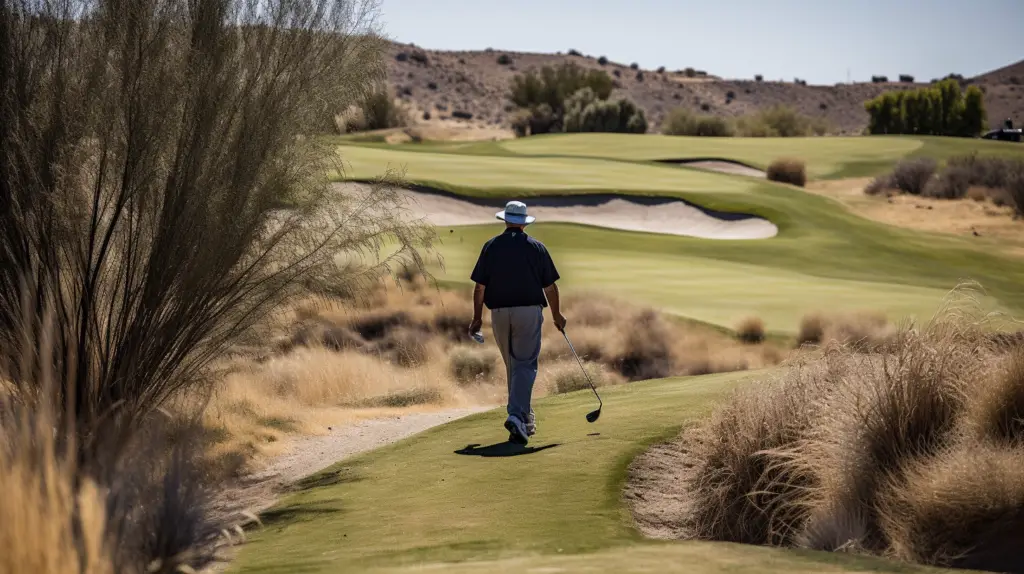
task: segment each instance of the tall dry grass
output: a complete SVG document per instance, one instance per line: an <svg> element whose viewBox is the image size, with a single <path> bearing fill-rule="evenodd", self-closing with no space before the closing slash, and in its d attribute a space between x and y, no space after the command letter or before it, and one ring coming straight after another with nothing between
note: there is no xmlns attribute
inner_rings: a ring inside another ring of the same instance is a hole
<svg viewBox="0 0 1024 574"><path fill-rule="evenodd" d="M687 430L680 438L684 460L682 489L689 499L684 526L689 536L707 539L866 553L935 565L1024 572L1016 545L1024 528L1024 446L1021 442L1024 387L1024 348L996 345L989 332L993 319L982 315L970 299L953 298L949 306L924 325L903 324L884 348L871 350L832 343L815 355L805 355L776 380L744 387L718 407L708 419Z"/></svg>
<svg viewBox="0 0 1024 574"><path fill-rule="evenodd" d="M420 266L432 230L407 222L399 191L380 185L361 195L338 197L332 192L328 171L340 167L335 150L309 135L322 131L333 112L356 100L384 76L383 41L374 26L375 2L359 0L154 0L45 2L13 0L0 3L0 284L0 376L11 409L36 424L30 438L54 443L40 450L8 416L0 416L7 484L0 523L34 512L24 535L4 530L4 543L32 554L51 542L55 569L65 564L61 547L70 529L86 568L124 572L169 572L205 566L221 526L211 515L209 473L202 465L196 423L230 349L259 344L280 303L302 296L357 292L397 260ZM50 559L14 554L46 568ZM108 545L105 557L94 552L97 539ZM383 244L393 247L390 258L378 259ZM79 504L70 526L66 518L71 503ZM25 485L30 470L44 481ZM94 483L102 500L88 493Z"/></svg>
<svg viewBox="0 0 1024 574"><path fill-rule="evenodd" d="M282 438L291 432L322 432L326 427L363 413L483 404L503 404L507 395L505 371L487 320L484 325L485 345L473 343L466 332L472 317L471 293L439 289L412 273L396 285L384 284L366 297L328 300L317 299L297 304L282 320L280 330L264 349L250 350L250 358L238 359L223 382L216 387L205 416L213 456L227 473L242 471L248 458L275 452ZM598 294L576 293L563 296L563 311L570 320L568 334L596 385L612 385L664 376L703 374L776 365L788 351L771 343L749 344L711 329L686 325L658 312ZM548 323L543 330L539 372L535 388L535 397L584 389L587 383L561 334Z"/></svg>

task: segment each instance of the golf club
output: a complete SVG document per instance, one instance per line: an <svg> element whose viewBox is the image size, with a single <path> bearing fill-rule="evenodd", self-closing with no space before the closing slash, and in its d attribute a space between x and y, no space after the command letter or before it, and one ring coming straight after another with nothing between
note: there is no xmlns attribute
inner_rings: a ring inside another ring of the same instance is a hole
<svg viewBox="0 0 1024 574"><path fill-rule="evenodd" d="M600 415L603 407L603 402L582 363L564 329L561 331L564 337L579 365L592 390L599 401L599 408L596 410L591 412L586 415L586 420L591 423L595 422Z"/></svg>

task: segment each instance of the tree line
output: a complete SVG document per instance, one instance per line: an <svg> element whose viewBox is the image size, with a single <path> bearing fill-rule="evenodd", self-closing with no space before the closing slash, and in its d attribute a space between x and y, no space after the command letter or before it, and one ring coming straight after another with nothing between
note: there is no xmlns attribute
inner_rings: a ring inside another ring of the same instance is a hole
<svg viewBox="0 0 1024 574"><path fill-rule="evenodd" d="M868 131L872 134L916 134L967 137L977 136L984 129L987 118L982 90L976 86L969 86L963 91L957 79L947 79L930 86L912 90L898 90L886 92L865 103L865 108L870 116Z"/></svg>

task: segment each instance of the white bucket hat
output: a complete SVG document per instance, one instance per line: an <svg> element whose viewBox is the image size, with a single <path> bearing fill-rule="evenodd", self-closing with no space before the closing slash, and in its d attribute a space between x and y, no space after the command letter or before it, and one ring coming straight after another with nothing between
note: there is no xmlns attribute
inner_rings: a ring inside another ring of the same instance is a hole
<svg viewBox="0 0 1024 574"><path fill-rule="evenodd" d="M522 202L513 200L508 202L504 210L496 214L497 219L505 221L514 224L530 224L535 221L535 217L527 215L527 206Z"/></svg>

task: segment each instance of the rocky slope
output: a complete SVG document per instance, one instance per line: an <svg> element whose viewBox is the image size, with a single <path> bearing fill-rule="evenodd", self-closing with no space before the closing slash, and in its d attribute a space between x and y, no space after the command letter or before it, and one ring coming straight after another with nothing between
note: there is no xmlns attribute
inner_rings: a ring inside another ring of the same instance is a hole
<svg viewBox="0 0 1024 574"><path fill-rule="evenodd" d="M668 112L680 105L693 111L733 117L777 104L787 104L808 115L823 118L831 125L833 134L860 134L869 120L862 103L887 90L921 87L923 83L858 83L830 85L805 85L794 80L766 79L759 82L752 79L726 79L693 70L650 70L582 55L525 53L496 50L472 51L434 51L408 44L390 43L388 56L389 78L397 96L408 106L417 123L448 123L453 120L493 128L507 128L514 109L505 97L509 83L516 74L529 69L571 61L587 68L603 69L613 76L617 86L612 96L626 95L645 109L650 126L648 131L657 131ZM1024 61L980 76L974 80L985 89L990 124L995 125L1012 116L1016 123L1024 123Z"/></svg>

